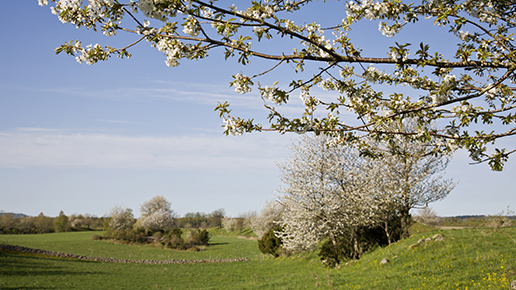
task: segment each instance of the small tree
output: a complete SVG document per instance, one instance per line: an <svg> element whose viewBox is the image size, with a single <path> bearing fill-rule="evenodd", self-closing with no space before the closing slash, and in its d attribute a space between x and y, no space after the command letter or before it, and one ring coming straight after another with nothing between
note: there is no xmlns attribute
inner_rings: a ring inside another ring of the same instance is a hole
<svg viewBox="0 0 516 290"><path fill-rule="evenodd" d="M54 220L50 217L46 217L42 211L36 218L34 222L34 224L35 228L38 233L49 233L54 231L54 223L53 225Z"/></svg>
<svg viewBox="0 0 516 290"><path fill-rule="evenodd" d="M142 227L145 231L149 232L162 231L169 230L175 226L175 215L174 211L170 207L171 203L162 196L156 196L145 202L140 207L141 214L138 225Z"/></svg>
<svg viewBox="0 0 516 290"><path fill-rule="evenodd" d="M224 217L222 220L222 227L228 232L233 232L236 230L237 224L237 219L229 217Z"/></svg>
<svg viewBox="0 0 516 290"><path fill-rule="evenodd" d="M55 217L54 224L55 232L64 232L69 230L70 228L69 220L67 216L65 215L63 211L60 211L59 215L56 219Z"/></svg>
<svg viewBox="0 0 516 290"><path fill-rule="evenodd" d="M419 210L417 215L414 216L414 219L418 222L433 227L439 224L440 220L440 219L437 215L431 208L427 207Z"/></svg>
<svg viewBox="0 0 516 290"><path fill-rule="evenodd" d="M131 228L134 225L135 221L134 217L132 213L132 209L126 208L125 209L120 206L115 206L111 209L110 214L109 227L113 229L119 230Z"/></svg>
<svg viewBox="0 0 516 290"><path fill-rule="evenodd" d="M210 218L209 225L211 227L221 227L222 225L222 221L225 215L225 210L221 208L214 211L210 214Z"/></svg>

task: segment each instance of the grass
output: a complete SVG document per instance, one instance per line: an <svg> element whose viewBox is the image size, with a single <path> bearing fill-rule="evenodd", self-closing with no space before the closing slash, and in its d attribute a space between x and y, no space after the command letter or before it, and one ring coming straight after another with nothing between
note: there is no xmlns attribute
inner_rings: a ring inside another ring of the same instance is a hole
<svg viewBox="0 0 516 290"><path fill-rule="evenodd" d="M169 265L148 265L93 262L0 252L0 289L7 289L187 289L419 289L510 289L510 282L516 279L516 245L507 235L516 236L516 228L502 229L506 234L483 228L440 231L424 228L410 238L387 247L378 249L364 256L359 261L337 269L329 269L323 266L315 253L275 259L266 258L260 254L254 241L225 236L212 237L213 246L202 252L185 252L161 249L151 246L118 245L107 241L96 241L88 239L95 233L86 232L40 235L0 236L1 241L28 247L85 255L138 259L189 259L249 257L252 261L233 263ZM422 238L430 237L437 233L443 235L445 240L425 243L409 251L407 247ZM387 258L391 261L384 265L380 264L382 258Z"/></svg>

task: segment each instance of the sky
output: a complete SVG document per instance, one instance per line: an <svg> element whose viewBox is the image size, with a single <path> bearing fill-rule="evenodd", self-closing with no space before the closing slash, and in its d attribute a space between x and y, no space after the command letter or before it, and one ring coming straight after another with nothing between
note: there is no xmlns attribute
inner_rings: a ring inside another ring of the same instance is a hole
<svg viewBox="0 0 516 290"><path fill-rule="evenodd" d="M229 85L233 75L244 69L233 60L224 61L221 51L202 61L184 61L176 68L166 67L163 54L144 43L129 51L134 55L129 59L114 59L93 65L79 64L72 57L54 54L55 48L66 41L79 39L85 44L97 42L120 47L135 40L133 36L121 34L113 38L62 23L45 7L38 6L36 0L0 1L0 24L3 29L0 45L0 210L35 215L57 216L62 209L67 214L107 215L113 206L118 205L132 209L138 217L140 204L156 195L164 195L172 204L172 209L180 215L190 212L209 212L223 208L228 216L238 216L249 211L258 211L267 199L272 199L275 191L280 185L278 163L284 162L288 155L288 147L298 139L295 134L280 134L269 132L247 134L242 136L226 136L222 134L222 123L214 109L218 102L229 101L238 116L263 120L267 113L255 90L251 94L239 95ZM516 162L512 156L503 172L492 172L486 164L471 165L466 152L459 151L449 164L446 175L459 183L445 200L430 205L439 216L496 214L510 206L516 206ZM380 33L367 23L353 36L365 49L375 49L376 45L366 33ZM438 38L430 31L408 31L407 37ZM288 68L279 71L279 81L289 82L293 71ZM294 97L294 105L286 110L293 114L300 111L300 101ZM250 71L259 72L271 64L256 62ZM510 149L516 146L515 138L501 141ZM306 22L314 21L320 13L312 9ZM334 16L344 11L332 9ZM266 76L262 81L270 81L273 77ZM446 37L439 45L446 45Z"/></svg>

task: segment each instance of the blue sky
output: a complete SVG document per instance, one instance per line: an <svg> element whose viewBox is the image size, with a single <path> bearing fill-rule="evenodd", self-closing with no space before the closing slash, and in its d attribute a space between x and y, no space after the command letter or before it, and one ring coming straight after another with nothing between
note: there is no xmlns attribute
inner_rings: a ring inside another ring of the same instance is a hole
<svg viewBox="0 0 516 290"><path fill-rule="evenodd" d="M54 48L66 41L80 39L84 44L97 42L114 46L126 44L134 38L122 35L109 39L101 34L77 29L71 25L61 24L48 8L38 6L36 0L2 1L0 5L0 22L3 29L0 56L0 210L36 215L41 212L54 217L63 209L66 214L87 213L103 216L116 204L131 208L138 214L140 204L156 195L164 195L172 204L173 209L180 214L200 211L209 212L223 207L232 217L251 210L258 210L280 184L276 163L284 161L288 154L288 146L297 139L294 134L255 133L237 137L222 136L221 121L213 110L218 101L229 101L236 112L245 117L265 117L265 112L255 91L248 95L239 95L228 85L232 75L243 69L232 61L224 61L221 54L214 52L207 61L184 62L177 68L165 67L163 54L143 43L131 51L133 58L126 60L115 59L90 66L76 63L72 57L54 54ZM495 214L515 203L516 162L511 158L504 172L491 172L486 164L471 166L465 152L457 152L449 166L446 176L460 182L445 200L431 205L440 216L471 214ZM357 40L367 49L376 45L361 31L357 31ZM409 37L433 37L431 29L425 33L409 31ZM516 147L515 139L502 140L509 147ZM257 64L251 71L255 73L267 66ZM370 33L379 33L375 24ZM291 73L288 67L279 73ZM299 109L295 104L292 113Z"/></svg>

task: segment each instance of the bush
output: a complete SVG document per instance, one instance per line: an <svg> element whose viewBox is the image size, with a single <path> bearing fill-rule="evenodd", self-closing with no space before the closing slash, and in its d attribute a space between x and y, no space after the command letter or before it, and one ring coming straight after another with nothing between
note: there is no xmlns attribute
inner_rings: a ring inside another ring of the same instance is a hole
<svg viewBox="0 0 516 290"><path fill-rule="evenodd" d="M94 240L101 240L104 238L101 236L96 234L92 236L91 239Z"/></svg>
<svg viewBox="0 0 516 290"><path fill-rule="evenodd" d="M169 231L169 235L175 235L180 238L182 237L183 233L183 231L179 228L173 228L173 229Z"/></svg>
<svg viewBox="0 0 516 290"><path fill-rule="evenodd" d="M207 230L200 230L194 231L196 230L191 230L189 234L188 244L192 246L201 245L207 245L209 242L210 237L209 234Z"/></svg>
<svg viewBox="0 0 516 290"><path fill-rule="evenodd" d="M275 228L271 229L264 234L261 239L258 240L258 246L261 252L265 254L271 254L278 258L279 255L279 251L281 248L282 243L281 239L275 236L274 232L277 231L282 231L282 227L273 227Z"/></svg>
<svg viewBox="0 0 516 290"><path fill-rule="evenodd" d="M184 250L186 249L185 241L181 237L174 234L172 234L162 242L164 247L167 248L171 249Z"/></svg>
<svg viewBox="0 0 516 290"><path fill-rule="evenodd" d="M320 246L319 255L322 261L330 267L334 267L340 263L340 262L352 259L359 259L361 255L374 249L379 246L384 246L390 244L386 234L385 224L384 226L369 227L362 227L355 229L356 233L353 233L351 228L347 229L343 234L344 235L335 238L335 243L330 239L325 240ZM387 228L392 241L400 240L401 234L401 222L400 218L395 218L387 223Z"/></svg>

